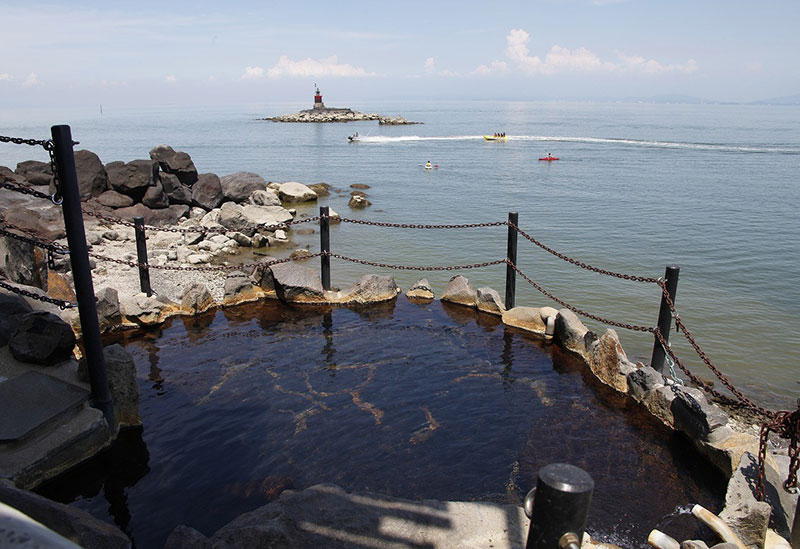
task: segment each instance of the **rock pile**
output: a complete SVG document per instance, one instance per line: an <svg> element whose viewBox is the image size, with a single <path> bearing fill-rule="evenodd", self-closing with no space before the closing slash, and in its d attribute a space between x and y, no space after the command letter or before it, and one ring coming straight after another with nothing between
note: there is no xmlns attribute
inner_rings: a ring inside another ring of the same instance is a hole
<svg viewBox="0 0 800 549"><path fill-rule="evenodd" d="M408 120L401 116L394 117L376 114L367 114L347 109L318 109L316 110L306 110L296 113L264 118L262 120L277 122L306 123L324 123L366 121L377 120L380 125L403 125L422 124L422 122L417 122Z"/></svg>

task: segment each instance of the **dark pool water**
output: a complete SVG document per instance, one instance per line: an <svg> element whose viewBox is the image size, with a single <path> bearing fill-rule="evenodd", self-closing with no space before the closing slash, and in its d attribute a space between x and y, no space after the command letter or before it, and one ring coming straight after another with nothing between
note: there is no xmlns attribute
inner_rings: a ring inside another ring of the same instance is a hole
<svg viewBox="0 0 800 549"><path fill-rule="evenodd" d="M401 497L518 502L535 483L538 468L553 462L567 462L584 468L596 482L588 529L598 537L627 546L644 546L649 531L658 525L679 539L703 536L691 519L672 516L677 507L697 503L717 512L721 509L725 480L699 458L687 442L667 432L643 412L584 374L580 364L561 350L501 324L497 318L438 302L418 306L400 296L396 302L363 310L289 307L272 302L223 310L190 319L176 319L153 331L125 336L123 342L135 358L140 382L143 430L127 431L111 450L42 488L41 492L115 523L132 536L138 547L161 547L175 525L187 524L209 535L238 515L268 502L287 484L299 489L323 482L337 483L348 490L369 490Z"/></svg>

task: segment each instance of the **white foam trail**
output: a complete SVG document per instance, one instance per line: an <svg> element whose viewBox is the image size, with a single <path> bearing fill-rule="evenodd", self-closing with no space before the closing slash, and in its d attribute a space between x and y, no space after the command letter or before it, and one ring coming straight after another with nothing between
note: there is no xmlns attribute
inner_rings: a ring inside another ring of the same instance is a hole
<svg viewBox="0 0 800 549"><path fill-rule="evenodd" d="M574 143L603 144L623 146L693 150L705 150L727 152L762 153L800 154L800 148L792 147L761 145L742 146L736 145L648 140L617 138L576 137L564 136L515 135L507 137L509 141L564 142ZM359 142L367 143L382 144L423 141L458 141L483 140L483 135L431 136L421 136L413 135L396 137L382 136L374 136L360 137Z"/></svg>

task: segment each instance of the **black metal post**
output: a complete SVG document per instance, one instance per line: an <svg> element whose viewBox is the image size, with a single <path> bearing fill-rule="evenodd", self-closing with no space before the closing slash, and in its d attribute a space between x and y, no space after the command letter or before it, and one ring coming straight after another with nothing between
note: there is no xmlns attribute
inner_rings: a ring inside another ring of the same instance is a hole
<svg viewBox="0 0 800 549"><path fill-rule="evenodd" d="M580 548L594 486L593 481L589 474L579 467L562 463L555 463L543 467L539 472L532 510L526 549L565 549L569 547Z"/></svg>
<svg viewBox="0 0 800 549"><path fill-rule="evenodd" d="M800 504L798 504L795 510L795 514L791 531L791 535L790 539L791 543L791 547L794 549L800 549Z"/></svg>
<svg viewBox="0 0 800 549"><path fill-rule="evenodd" d="M669 336L672 319L672 314L666 299L662 294L658 320L658 328L665 341L669 341ZM673 303L675 303L677 286L680 268L676 265L667 265L664 277L667 291ZM656 336L655 340L651 362L651 366L658 372L663 373L665 361L665 352L659 339Z"/></svg>
<svg viewBox="0 0 800 549"><path fill-rule="evenodd" d="M323 255L321 255L321 281L324 290L331 290L330 277L330 257L328 254L330 251L330 234L329 211L329 207L323 205L320 209L320 250Z"/></svg>
<svg viewBox="0 0 800 549"><path fill-rule="evenodd" d="M518 227L518 212L509 212L508 217L509 226L508 227L507 250L507 258L509 262L515 265L517 264L517 231L514 227ZM512 309L515 305L515 279L516 273L510 264L507 264L506 277L505 300L505 307L507 310Z"/></svg>
<svg viewBox="0 0 800 549"><path fill-rule="evenodd" d="M135 228L137 255L139 266L139 270L140 286L141 292L145 293L149 296L153 294L150 282L148 258L144 222L144 216L133 217Z"/></svg>
<svg viewBox="0 0 800 549"><path fill-rule="evenodd" d="M92 395L92 405L102 411L111 429L115 428L113 405L109 389L97 314L95 297L82 214L80 194L75 165L71 128L67 125L60 125L51 127L51 133L54 145L54 153L63 200L62 207L68 243L75 290L78 303L79 315Z"/></svg>

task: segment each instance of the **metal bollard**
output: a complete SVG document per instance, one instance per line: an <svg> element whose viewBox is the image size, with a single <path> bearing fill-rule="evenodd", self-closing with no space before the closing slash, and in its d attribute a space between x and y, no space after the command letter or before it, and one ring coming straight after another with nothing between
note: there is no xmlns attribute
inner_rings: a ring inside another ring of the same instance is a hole
<svg viewBox="0 0 800 549"><path fill-rule="evenodd" d="M330 251L330 236L329 207L323 205L320 209L320 238L321 264L321 282L324 290L331 290L330 277L330 257L328 254Z"/></svg>
<svg viewBox="0 0 800 549"><path fill-rule="evenodd" d="M510 263L517 264L517 238L518 234L516 229L510 225L518 226L518 212L509 212L508 217L509 226L508 228L507 251L507 258ZM515 277L516 273L509 263L507 264L506 277L505 300L505 306L507 310L515 307Z"/></svg>
<svg viewBox="0 0 800 549"><path fill-rule="evenodd" d="M592 478L582 468L562 463L555 463L543 467L538 474L537 487L526 496L526 511L531 519L527 540L526 549L578 549L582 541L594 484ZM532 505L528 499L534 494Z"/></svg>
<svg viewBox="0 0 800 549"><path fill-rule="evenodd" d="M146 238L144 223L144 217L133 217L135 228L137 255L139 266L140 290L148 296L153 294L150 282Z"/></svg>
<svg viewBox="0 0 800 549"><path fill-rule="evenodd" d="M672 314L665 297L662 294L658 320L658 328L665 341L669 341L669 336L672 319ZM667 265L664 276L666 284L666 288L671 300L675 304L677 285L679 277L680 268L676 265ZM655 339L651 363L652 368L661 373L663 372L665 361L665 352L657 336Z"/></svg>
<svg viewBox="0 0 800 549"><path fill-rule="evenodd" d="M800 503L797 503L795 510L795 514L792 527L791 534L791 545L792 549L800 549Z"/></svg>
<svg viewBox="0 0 800 549"><path fill-rule="evenodd" d="M81 207L80 194L76 171L71 130L68 125L51 126L54 149L54 155L63 199L62 208L69 249L72 270L92 395L92 405L102 411L109 426L112 430L116 427L112 400L109 389L97 314L96 304Z"/></svg>

